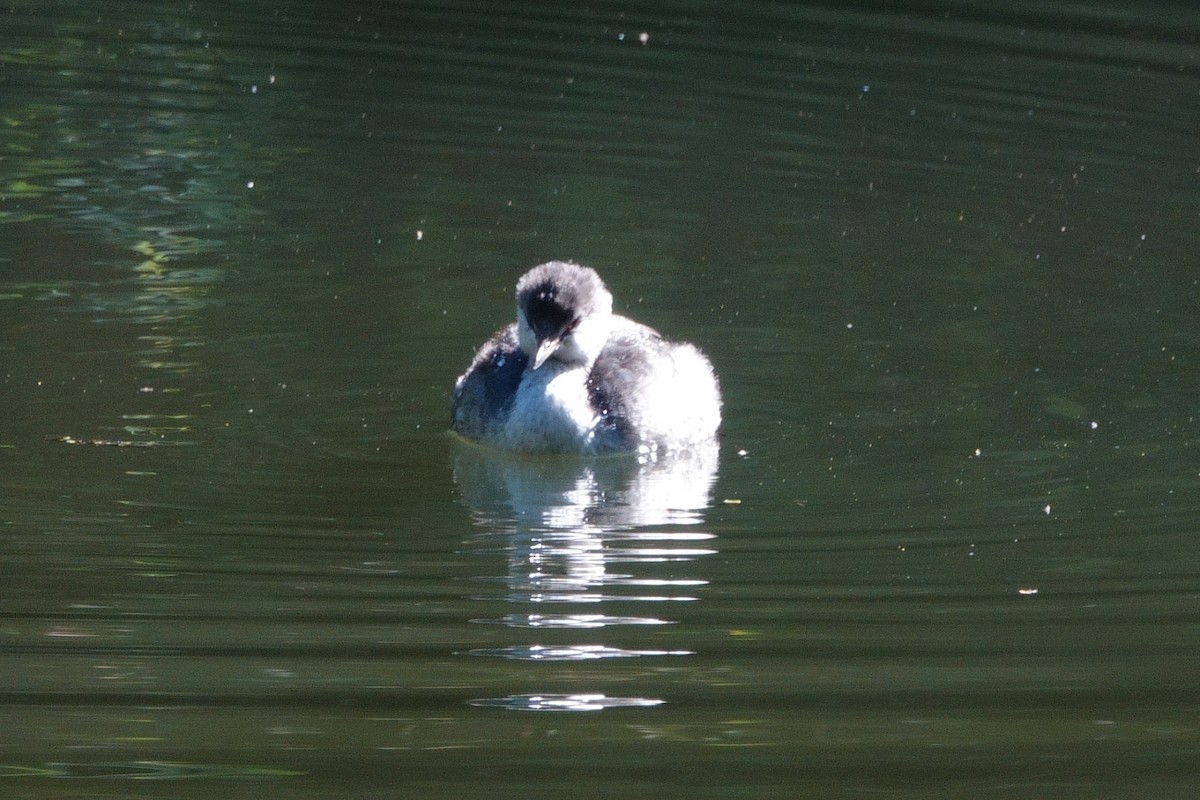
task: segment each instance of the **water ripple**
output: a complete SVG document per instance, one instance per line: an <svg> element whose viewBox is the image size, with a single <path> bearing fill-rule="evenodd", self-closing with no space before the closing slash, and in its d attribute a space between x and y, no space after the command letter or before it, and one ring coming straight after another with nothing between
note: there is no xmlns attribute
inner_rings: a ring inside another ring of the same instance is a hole
<svg viewBox="0 0 1200 800"><path fill-rule="evenodd" d="M616 658L626 658L695 655L694 651L684 650L630 650L594 644L590 645L549 646L540 645L516 646L497 648L481 648L468 651L471 655L495 657L528 661L577 661Z"/></svg>
<svg viewBox="0 0 1200 800"><path fill-rule="evenodd" d="M479 707L490 707L524 711L555 711L562 712L597 711L615 708L646 708L661 705L666 701L653 698L627 697L611 697L601 694L525 694L494 698L471 699L468 704Z"/></svg>

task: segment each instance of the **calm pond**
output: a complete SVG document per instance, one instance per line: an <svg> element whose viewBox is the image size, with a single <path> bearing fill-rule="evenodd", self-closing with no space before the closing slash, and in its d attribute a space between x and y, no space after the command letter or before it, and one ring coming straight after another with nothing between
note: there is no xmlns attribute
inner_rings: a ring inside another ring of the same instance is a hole
<svg viewBox="0 0 1200 800"><path fill-rule="evenodd" d="M1189 2L837 4L429 2L144 2L7 0L0 10L0 795L10 798L796 798L1195 798L1200 790L1200 12ZM623 313L705 349L721 377L725 403L720 452L642 466L632 459L518 458L462 443L448 432L451 387L479 344L514 315L513 282L534 263L569 258L597 268Z"/></svg>

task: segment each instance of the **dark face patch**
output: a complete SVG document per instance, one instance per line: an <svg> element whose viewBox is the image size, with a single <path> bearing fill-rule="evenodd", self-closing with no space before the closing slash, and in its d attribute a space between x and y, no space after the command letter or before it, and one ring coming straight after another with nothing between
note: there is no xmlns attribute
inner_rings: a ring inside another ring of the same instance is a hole
<svg viewBox="0 0 1200 800"><path fill-rule="evenodd" d="M534 334L539 342L558 340L571 333L580 322L602 309L607 313L611 307L611 298L594 270L571 263L552 261L537 266L521 277L517 284L517 302Z"/></svg>
<svg viewBox="0 0 1200 800"><path fill-rule="evenodd" d="M530 288L522 294L521 301L528 322L538 340L558 338L571 330L578 321L577 310L572 304L573 298L563 297L570 292L564 292L549 281Z"/></svg>

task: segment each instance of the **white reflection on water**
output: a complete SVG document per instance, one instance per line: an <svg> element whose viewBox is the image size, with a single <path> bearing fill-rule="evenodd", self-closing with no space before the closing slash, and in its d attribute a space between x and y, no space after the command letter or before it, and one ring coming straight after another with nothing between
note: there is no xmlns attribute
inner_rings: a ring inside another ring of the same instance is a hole
<svg viewBox="0 0 1200 800"><path fill-rule="evenodd" d="M627 658L647 656L675 656L694 655L694 651L684 650L630 650L600 645L553 646L532 645L530 646L515 646L499 648L480 648L469 651L471 655L495 656L519 660L542 661L561 661L594 660L609 658Z"/></svg>
<svg viewBox="0 0 1200 800"><path fill-rule="evenodd" d="M584 629L623 625L670 625L673 621L648 617L627 617L599 614L510 614L496 619L473 619L475 623L504 625L510 627L539 628L567 628Z"/></svg>
<svg viewBox="0 0 1200 800"><path fill-rule="evenodd" d="M590 662L695 655L690 649L656 647L651 629L672 624L673 619L597 610L582 614L574 606L639 603L695 602L697 589L709 583L703 577L684 573L682 566L717 552L711 545L716 536L696 529L708 507L718 464L718 446L641 464L634 458L576 459L523 457L460 443L455 452L455 480L481 531L470 543L477 555L502 554L508 568L504 576L479 576L478 583L503 583L504 591L474 595L477 601L525 606L520 611L472 621L524 630L601 630L626 626L645 626L648 647L620 647L595 640L575 643L516 642L505 646L473 648L466 654L532 662ZM471 703L525 710L597 710L601 708L655 705L663 701L643 698L614 698L592 693L566 695L516 695Z"/></svg>
<svg viewBox="0 0 1200 800"><path fill-rule="evenodd" d="M481 699L469 701L471 705L483 707L497 707L515 710L536 711L597 711L610 708L642 708L660 705L665 701L656 699L644 698L612 697L601 694L529 694L527 695L511 695L506 697Z"/></svg>

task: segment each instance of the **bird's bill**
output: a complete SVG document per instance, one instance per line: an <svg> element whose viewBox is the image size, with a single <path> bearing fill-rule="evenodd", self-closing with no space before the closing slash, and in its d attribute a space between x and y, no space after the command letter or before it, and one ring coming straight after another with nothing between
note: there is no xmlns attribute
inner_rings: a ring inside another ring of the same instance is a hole
<svg viewBox="0 0 1200 800"><path fill-rule="evenodd" d="M546 362L555 352L559 347L561 343L561 338L557 337L543 339L539 344L533 360L532 368L536 370Z"/></svg>

